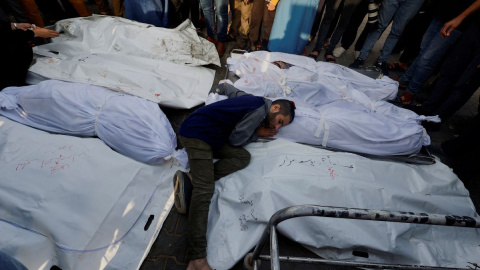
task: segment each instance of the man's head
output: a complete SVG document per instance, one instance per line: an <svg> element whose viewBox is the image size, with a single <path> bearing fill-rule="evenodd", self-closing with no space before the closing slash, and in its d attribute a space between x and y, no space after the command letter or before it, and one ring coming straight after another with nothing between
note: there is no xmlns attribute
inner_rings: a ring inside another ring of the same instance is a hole
<svg viewBox="0 0 480 270"><path fill-rule="evenodd" d="M286 125L292 122L295 116L295 107L294 103L288 100L284 99L278 99L273 102L270 108L268 116L265 120L265 127L273 128L277 130L281 127Z"/></svg>

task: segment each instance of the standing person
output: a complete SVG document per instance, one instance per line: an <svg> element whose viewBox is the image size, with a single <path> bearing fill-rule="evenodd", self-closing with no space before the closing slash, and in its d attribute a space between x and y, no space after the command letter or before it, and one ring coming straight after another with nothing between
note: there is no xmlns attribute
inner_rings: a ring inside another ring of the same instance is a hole
<svg viewBox="0 0 480 270"><path fill-rule="evenodd" d="M261 0L254 0L252 9L251 14L251 19L249 27L249 32L248 36L251 44L251 50L258 50L260 49L267 50L269 39L275 16L276 12L276 6L279 0L273 0L269 2ZM260 34L261 28L262 30Z"/></svg>
<svg viewBox="0 0 480 270"><path fill-rule="evenodd" d="M321 50L324 45L330 28L332 28L332 23L341 4L344 1L343 9L339 17L338 24L333 25L334 30L328 46L327 48L334 46L331 50L327 49L327 53L325 53L326 61L329 62L336 62L332 54L333 50L343 34L353 12L360 2L360 0L329 0L325 0L325 14L323 19L321 23L320 29L318 35L317 41L313 50L308 56L316 60L317 60Z"/></svg>
<svg viewBox="0 0 480 270"><path fill-rule="evenodd" d="M308 41L315 16L320 0L281 0L279 4L269 39L268 48L270 51L277 52L281 52L295 54L301 54L305 47Z"/></svg>
<svg viewBox="0 0 480 270"><path fill-rule="evenodd" d="M206 259L206 249L207 243L206 236L209 207L214 191L215 181L223 177L246 167L250 161L250 153L242 147L260 136L265 137L271 137L277 134L279 128L292 122L294 118L294 104L287 100L277 100L273 102L268 99L247 94L228 84L223 84L213 88L210 92L228 96L231 98L202 107L187 117L180 127L179 136L180 141L187 151L190 168L189 174L177 170L174 178L175 196L175 207L180 214L188 213L189 264L187 269L211 269ZM220 159L213 164L213 158Z"/></svg>
<svg viewBox="0 0 480 270"><path fill-rule="evenodd" d="M361 0L343 0L345 1L339 21L333 33L328 46L325 53L325 61L328 62L335 63L335 58L333 52L336 46L340 40L347 27L351 17L354 12L359 4L360 4ZM319 52L318 50L317 57L318 57Z"/></svg>
<svg viewBox="0 0 480 270"><path fill-rule="evenodd" d="M437 115L441 118L442 122L450 117L465 104L480 86L480 12L476 12L476 22L471 24L469 28L467 28L442 66L438 81L431 94L427 100L421 105L422 111L421 113L427 115ZM437 125L432 124L432 126L440 127L440 123Z"/></svg>
<svg viewBox="0 0 480 270"><path fill-rule="evenodd" d="M227 40L228 16L228 0L214 0L215 4L215 12L213 6L213 0L200 0L200 5L203 11L205 18L207 30L207 40L215 44L218 53L221 58L226 50L225 44ZM217 24L215 24L215 14L217 19Z"/></svg>
<svg viewBox="0 0 480 270"><path fill-rule="evenodd" d="M388 76L389 73L387 65L387 61L389 56L393 50L399 38L402 34L405 27L412 18L416 15L423 4L424 0L383 0L380 7L379 12L378 25L377 29L369 33L366 39L363 47L360 52L360 54L353 63L348 66L351 68L359 68L363 65L368 54L389 24L393 17L393 23L389 34L383 46L381 55L374 65L381 69L383 74Z"/></svg>
<svg viewBox="0 0 480 270"><path fill-rule="evenodd" d="M332 53L334 57L340 57L345 51L349 49L354 42L356 38L358 30L368 12L368 8L369 0L361 0L361 1L350 16L350 19L341 38L341 46L334 49ZM363 47L363 43L367 36L368 32L362 32L361 37L359 37L359 51ZM366 30L368 28L369 24L368 23L365 27ZM357 45L354 46L357 48Z"/></svg>
<svg viewBox="0 0 480 270"><path fill-rule="evenodd" d="M236 42L233 47L233 49L245 49L247 45L248 41L248 37L253 5L254 7L253 1L249 0L234 0L234 10L231 14L235 13L234 19L231 25L231 33L233 33L236 40Z"/></svg>
<svg viewBox="0 0 480 270"><path fill-rule="evenodd" d="M445 0L440 0L434 8L434 18L430 24L422 40L420 53L404 75L400 77L399 82L401 86L406 88L406 92L401 97L403 104L409 104L413 101L414 95L420 91L423 85L433 73L440 60L461 36L463 31L469 26L474 16L469 16L480 8L480 0L458 0L452 5L451 1Z"/></svg>
<svg viewBox="0 0 480 270"><path fill-rule="evenodd" d="M0 90L6 87L13 86L20 86L25 85L25 78L29 67L32 61L33 56L32 47L27 43L35 37L49 38L58 36L60 34L55 31L42 28L38 28L28 23L11 23L7 15L0 8L0 36L4 39L0 44L0 53L2 58L8 65L3 65L0 69Z"/></svg>

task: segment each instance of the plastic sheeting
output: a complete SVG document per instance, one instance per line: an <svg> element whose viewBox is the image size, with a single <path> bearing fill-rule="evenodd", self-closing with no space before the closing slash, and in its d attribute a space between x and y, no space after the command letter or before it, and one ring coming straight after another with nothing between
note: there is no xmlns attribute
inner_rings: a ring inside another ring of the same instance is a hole
<svg viewBox="0 0 480 270"><path fill-rule="evenodd" d="M244 54L240 59L228 58L229 70L242 78L236 81L234 85L240 89L256 95L261 95L269 97L290 96L298 98L314 105L320 105L340 99L347 99L356 98L355 93L360 92L364 94L372 101L395 99L398 89L398 83L385 76L380 79L373 79L340 65L316 61L308 57L282 53L271 53L263 51ZM281 69L271 62L282 61L294 65L287 69Z"/></svg>
<svg viewBox="0 0 480 270"><path fill-rule="evenodd" d="M240 59L229 59L229 69L241 77L233 85L239 89L249 93L274 99L279 98L285 98L295 101L297 105L296 117L293 123L281 129L276 137L298 142L316 145L353 152L376 155L405 155L419 152L422 146L430 144L430 139L428 135L420 124L422 120L439 121L438 117L430 117L420 116L408 110L397 107L382 100L396 97L398 83L387 77L380 79L373 79L352 70L339 65L314 61L306 57L280 53L257 52L244 54ZM272 62L280 61L293 65L286 69L281 69Z"/></svg>
<svg viewBox="0 0 480 270"><path fill-rule="evenodd" d="M430 145L430 138L419 122L424 120L439 121L438 117L430 117L420 116L409 110L403 109L384 101L372 102L371 106L367 107L361 104L341 99L317 107L289 96L287 99L292 100L296 103L295 118L293 122L281 128L275 138L281 138L296 142L314 145L320 145L324 147L357 153L385 156L392 155L406 155L419 152L423 145ZM209 94L205 104L209 104L227 98L226 96Z"/></svg>
<svg viewBox="0 0 480 270"><path fill-rule="evenodd" d="M150 166L125 157L113 151L100 140L93 138L82 138L51 134L16 123L4 117L0 117L0 233L0 249L18 259L30 269L49 269L54 265L64 269L135 269L139 268L172 205L173 200L171 179L178 168L172 161L159 166ZM155 220L146 232L144 228L150 214L155 214Z"/></svg>
<svg viewBox="0 0 480 270"><path fill-rule="evenodd" d="M62 20L55 23L55 30L61 32L60 36L52 39L52 43L39 46L34 48L34 53L60 59L65 59L80 54L110 54L126 56L134 56L165 61L173 63L194 66L213 64L220 66L220 61L214 45L203 38L199 38L193 25L189 19L185 21L175 29L158 28L148 24L133 21L119 17L94 15L89 17L81 17Z"/></svg>
<svg viewBox="0 0 480 270"><path fill-rule="evenodd" d="M194 66L209 64L221 65L214 45L199 37L190 21L186 21L175 29L166 29L127 20L122 18L103 16L92 16L94 17L68 19L57 22L56 29L62 33L59 37L52 39L52 43L33 48L35 53L46 57L36 59L35 64L30 67L30 72L47 78L92 84L135 95L158 103L165 106L180 108L191 108L203 103L214 80L214 70ZM32 84L37 81L27 81Z"/></svg>
<svg viewBox="0 0 480 270"><path fill-rule="evenodd" d="M108 145L120 153L145 163L154 164L162 163L164 159L174 153L176 146L176 136L167 118L156 103L133 96L112 91L101 87L83 84L49 80L35 85L23 87L9 87L0 92L0 114L20 123L51 132L80 136L97 136Z"/></svg>
<svg viewBox="0 0 480 270"><path fill-rule="evenodd" d="M279 210L292 205L309 204L355 208L382 209L478 217L466 189L450 168L439 162L433 165L415 165L372 160L348 153L332 152L280 140L270 142L249 144L246 148L251 154L252 158L248 167L217 181L210 209L207 239L208 243L207 260L214 269L229 269L255 246L272 214ZM306 245L324 258L374 262L429 265L449 267L468 267L468 262L479 263L480 244L480 229L379 222L370 221L334 219L315 217L306 217L282 222L279 227L281 233L294 240ZM370 254L368 259L351 255L355 249Z"/></svg>

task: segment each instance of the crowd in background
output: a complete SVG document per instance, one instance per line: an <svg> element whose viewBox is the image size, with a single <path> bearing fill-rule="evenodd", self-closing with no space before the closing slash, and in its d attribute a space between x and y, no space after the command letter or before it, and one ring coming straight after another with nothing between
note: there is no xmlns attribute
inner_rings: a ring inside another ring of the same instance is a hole
<svg viewBox="0 0 480 270"><path fill-rule="evenodd" d="M200 35L206 31L205 38L216 45L219 56L224 56L227 42L235 42L231 48L251 51L266 50L305 55L317 61L323 60L332 63L354 44L355 58L350 68L361 68L374 45L390 24L390 31L383 45L380 57L375 61L375 65L386 76L392 70L402 71L403 75L398 78L401 102L408 108L425 115L439 115L443 123L463 106L480 86L480 0L429 0L247 0L155 0L149 1L127 0L90 0L92 5L96 4L100 14L119 16L172 29L189 17ZM0 45L0 52L9 65L3 65L0 80L0 90L8 86L25 84L24 78L32 57L31 46L42 43L42 39L54 37L59 33L42 28L64 18L93 15L83 0L5 0L0 2L0 33L5 39ZM428 99L420 102L414 98L434 75L438 78ZM402 52L399 62L389 63L389 55L396 52ZM429 130L438 129L441 124L428 123L424 126ZM358 30L367 16L368 22L358 38ZM306 47L311 42L315 42L313 50L308 53ZM477 148L476 157L480 156Z"/></svg>

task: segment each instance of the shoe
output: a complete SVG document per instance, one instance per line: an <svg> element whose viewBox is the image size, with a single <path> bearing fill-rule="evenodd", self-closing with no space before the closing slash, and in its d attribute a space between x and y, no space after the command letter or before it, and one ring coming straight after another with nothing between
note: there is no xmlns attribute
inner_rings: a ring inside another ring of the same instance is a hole
<svg viewBox="0 0 480 270"><path fill-rule="evenodd" d="M214 39L208 36L207 37L206 39L210 42L211 42L215 45L217 45L218 41L217 39Z"/></svg>
<svg viewBox="0 0 480 270"><path fill-rule="evenodd" d="M364 65L365 60L359 57L357 57L354 62L349 65L349 68L355 68L357 69Z"/></svg>
<svg viewBox="0 0 480 270"><path fill-rule="evenodd" d="M325 53L324 58L325 56L325 62L331 63L335 63L336 61L335 57L331 54L329 54Z"/></svg>
<svg viewBox="0 0 480 270"><path fill-rule="evenodd" d="M220 58L221 57L224 55L226 49L225 44L224 42L218 42L216 48Z"/></svg>
<svg viewBox="0 0 480 270"><path fill-rule="evenodd" d="M389 74L389 70L387 64L387 62L381 62L377 61L375 64L375 67L379 68L381 71L383 75L388 76Z"/></svg>
<svg viewBox="0 0 480 270"><path fill-rule="evenodd" d="M191 200L193 187L189 176L185 173L181 171L177 171L174 176L173 180L174 188L174 204L176 209L178 213L183 214L187 214Z"/></svg>
<svg viewBox="0 0 480 270"><path fill-rule="evenodd" d="M333 52L333 56L338 58L339 57L346 51L345 48L341 47L338 47L334 49Z"/></svg>
<svg viewBox="0 0 480 270"><path fill-rule="evenodd" d="M316 51L312 51L307 57L314 59L316 62L319 55L319 52ZM318 53L316 54L314 54L314 52Z"/></svg>
<svg viewBox="0 0 480 270"><path fill-rule="evenodd" d="M409 92L405 92L400 98L403 104L405 105L409 105L413 100L415 95L414 94Z"/></svg>

